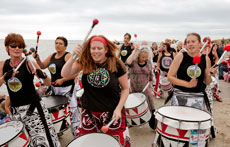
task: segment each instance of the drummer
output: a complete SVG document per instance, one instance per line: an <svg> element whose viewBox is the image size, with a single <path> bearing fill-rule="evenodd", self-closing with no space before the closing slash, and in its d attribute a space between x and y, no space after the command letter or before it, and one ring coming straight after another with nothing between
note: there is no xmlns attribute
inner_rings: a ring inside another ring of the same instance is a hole
<svg viewBox="0 0 230 147"><path fill-rule="evenodd" d="M187 52L179 53L177 55L173 61L168 73L168 79L171 83L175 85L174 91L171 100L171 104L173 105L188 106L196 108L203 110L210 110L210 107L209 102L207 96L205 92L205 87L211 83L211 76L210 71L214 72L217 69L210 68L211 66L210 59L204 55L200 54L200 49L202 45L201 42L201 38L199 34L195 33L191 33L187 35L186 42ZM199 55L201 59L200 64L199 64L197 69L197 73L200 73L195 79L193 75L194 74L193 65L194 67L193 61L193 57L197 55Z"/></svg>
<svg viewBox="0 0 230 147"><path fill-rule="evenodd" d="M105 37L101 35L94 35L86 41L83 47L79 44L78 44L73 53L80 57L76 61L71 57L64 66L62 70L62 76L67 77L72 75L82 70L83 70L82 81L84 92L81 98L82 106L83 108L81 114L81 123L78 136L94 132L100 132L101 127L109 122L113 118L117 119L110 127L107 133L117 138L122 145L129 146L129 141L128 136L123 136L126 129L124 105L129 93L128 79L125 66L123 62L118 58L117 58L115 53L117 48L114 44Z"/></svg>
<svg viewBox="0 0 230 147"><path fill-rule="evenodd" d="M164 43L163 46L163 51L159 54L157 62L157 70L158 74L159 74L161 70L161 75L165 76L166 78L168 73L168 72L172 62L175 56L175 53L173 53L172 48L171 48L169 43ZM168 95L170 95L172 92L172 88L168 91Z"/></svg>
<svg viewBox="0 0 230 147"><path fill-rule="evenodd" d="M0 63L0 85L2 85L5 81L10 98L6 99L7 107L10 103L11 107L11 119L21 121L23 122L28 133L32 141L30 146L40 146L41 144L45 146L56 147L60 147L60 143L56 134L49 114L43 103L40 103L41 99L36 92L33 82L34 77L34 73L40 78L42 79L45 85L50 85L50 78L46 74L42 72L37 64L33 63L36 69L34 69L31 63L27 60L23 60L22 54L23 50L26 46L23 37L19 34L12 33L7 35L5 39L5 44L6 50L10 58ZM19 66L18 70L16 72L15 69ZM21 66L18 64L22 63Z"/></svg>
<svg viewBox="0 0 230 147"><path fill-rule="evenodd" d="M132 94L133 93L136 92L143 92L147 98L147 101L152 111L152 117L150 121L149 122L150 127L154 129L155 123L154 125L155 119L154 115L155 107L154 109L153 95L152 91L154 90L152 83L153 75L152 65L149 56L151 53L151 49L147 47L144 46L139 48L139 47L140 46L136 45L134 50L130 56L128 58L126 62L129 66L130 76L130 81L131 85L130 85ZM144 89L147 84L147 89L144 90Z"/></svg>
<svg viewBox="0 0 230 147"><path fill-rule="evenodd" d="M43 69L44 69L48 68L50 72L51 76L51 81L52 83L51 88L52 94L50 95L59 95L67 97L70 101L71 101L73 89L74 89L74 79L77 75L70 76L65 78L61 76L61 72L62 68L66 62L71 56L71 53L67 52L66 50L68 45L68 41L65 37L61 36L60 36L56 38L55 42L55 46L56 52L51 54L43 61L42 62L38 54L34 54L34 58L35 58L38 65ZM79 121L78 115L71 115L73 116L72 119L73 119L72 123L78 123ZM73 124L72 125L72 132L74 135L76 130L77 125ZM71 110L71 112L76 112L76 109L78 108L72 109L75 108L70 106Z"/></svg>

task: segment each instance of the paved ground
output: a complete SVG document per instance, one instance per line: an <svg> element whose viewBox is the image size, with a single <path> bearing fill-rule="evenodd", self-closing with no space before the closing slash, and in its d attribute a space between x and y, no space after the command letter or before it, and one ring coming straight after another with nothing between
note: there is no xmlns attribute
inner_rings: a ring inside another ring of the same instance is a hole
<svg viewBox="0 0 230 147"><path fill-rule="evenodd" d="M218 131L217 137L215 139L211 139L210 144L209 142L209 147L229 147L230 145L230 83L225 83L227 82L220 81L221 97L222 95L223 101L222 103L215 101L214 99L214 121ZM132 143L132 147L151 147L152 144L154 139L155 135L154 131L149 128L148 124L147 124L140 127L133 127L129 129ZM65 135L60 136L60 140L62 147L65 147L74 139L71 134L69 129L63 134ZM163 105L165 98L161 98L163 99L155 99L155 104L156 108L158 108ZM168 96L166 95L168 94L164 93L164 97Z"/></svg>

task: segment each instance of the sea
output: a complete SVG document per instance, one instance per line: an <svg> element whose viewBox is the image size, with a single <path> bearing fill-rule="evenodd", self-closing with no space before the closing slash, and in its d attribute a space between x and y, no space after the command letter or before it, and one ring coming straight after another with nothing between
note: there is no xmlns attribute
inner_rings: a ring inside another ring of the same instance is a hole
<svg viewBox="0 0 230 147"><path fill-rule="evenodd" d="M49 55L55 52L56 52L55 47L55 40L39 40L38 47L38 53L42 61L46 59ZM3 61L9 58L9 57L6 51L4 44L4 39L0 39L0 61ZM80 40L68 40L68 44L67 49L68 52L72 53L73 50L78 43L82 43L82 41ZM25 40L26 46L25 50L26 48L29 51L31 47L36 48L37 43L36 40ZM0 88L0 93L2 93L6 95L8 95L7 91L6 86L4 83ZM43 70L49 75L50 75L48 69ZM29 60L34 60L31 54L29 57ZM39 79L36 79L35 77L35 81Z"/></svg>

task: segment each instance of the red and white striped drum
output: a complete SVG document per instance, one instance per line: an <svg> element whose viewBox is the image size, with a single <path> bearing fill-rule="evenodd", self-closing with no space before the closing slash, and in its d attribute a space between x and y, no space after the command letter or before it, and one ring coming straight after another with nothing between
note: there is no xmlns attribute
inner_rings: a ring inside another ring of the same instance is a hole
<svg viewBox="0 0 230 147"><path fill-rule="evenodd" d="M67 130L71 123L70 116L70 110L68 104L68 98L67 98L63 96L47 96L49 97L44 97L42 98L42 102L45 104L51 115L51 117L56 133L59 135L66 130Z"/></svg>
<svg viewBox="0 0 230 147"><path fill-rule="evenodd" d="M160 84L161 90L166 91L168 91L172 89L172 84L168 81L167 77L162 77L160 80Z"/></svg>
<svg viewBox="0 0 230 147"><path fill-rule="evenodd" d="M160 147L175 147L179 146L188 147L191 145L189 144L198 143L195 141L200 141L201 143L203 139L203 145L199 145L204 147L206 143L207 144L210 134L210 128L212 123L211 116L210 114L204 111L197 109L189 107L183 106L165 106L160 108L155 112L155 116L157 120L157 128L156 135L154 141L154 145ZM193 132L200 132L202 133L195 134L195 136ZM195 137L197 139L194 141Z"/></svg>
<svg viewBox="0 0 230 147"><path fill-rule="evenodd" d="M72 141L67 147L121 147L120 143L112 136L108 135L109 134L99 133L89 133L91 134L86 134L79 137Z"/></svg>
<svg viewBox="0 0 230 147"><path fill-rule="evenodd" d="M28 147L30 144L30 138L25 128L23 123L19 121L11 121L0 125L0 146L3 147Z"/></svg>
<svg viewBox="0 0 230 147"><path fill-rule="evenodd" d="M129 94L129 95L126 102L124 106L125 106L126 118L130 125L133 126L138 126L142 125L146 123L150 120L151 116L151 109L150 111L149 106L145 95L141 93L131 93L133 94Z"/></svg>

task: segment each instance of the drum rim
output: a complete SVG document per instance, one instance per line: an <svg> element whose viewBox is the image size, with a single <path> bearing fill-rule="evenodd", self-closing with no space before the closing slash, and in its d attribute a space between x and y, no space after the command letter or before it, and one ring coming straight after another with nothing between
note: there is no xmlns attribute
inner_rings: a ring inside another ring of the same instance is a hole
<svg viewBox="0 0 230 147"><path fill-rule="evenodd" d="M194 121L188 120L178 119L170 117L164 115L158 111L160 108L167 107L171 107L169 106L162 106L160 107L154 112L157 113L167 118L178 121L191 122L206 122L211 120L212 118L210 113L200 109L194 108L195 109L208 113L210 116L210 118L205 120L199 121ZM175 107L181 107L192 108L194 107L184 106L172 106Z"/></svg>
<svg viewBox="0 0 230 147"><path fill-rule="evenodd" d="M147 97L142 93L140 94L143 94L145 96L145 100L140 104L134 107L132 107L126 108L124 104L124 107L126 109L132 109L138 107L147 101ZM131 93L128 95L132 94L139 93L137 92L133 93ZM126 101L125 104L127 101L126 99Z"/></svg>
<svg viewBox="0 0 230 147"><path fill-rule="evenodd" d="M5 125L3 124L14 122L20 122L22 125L22 127L19 132L15 135L14 134L14 138L13 136L11 139L8 139L10 140L2 144L0 144L0 146L6 145L13 140L22 133L25 126L24 125L21 121L17 121L13 120L14 121L11 121L1 124L0 126L1 127L1 125Z"/></svg>
<svg viewBox="0 0 230 147"><path fill-rule="evenodd" d="M111 135L101 132L94 132L90 133L84 134L73 139L67 146L67 147L75 140L83 136L85 136L91 134L103 134L111 137L115 139L117 143L121 146L120 142L114 137Z"/></svg>

